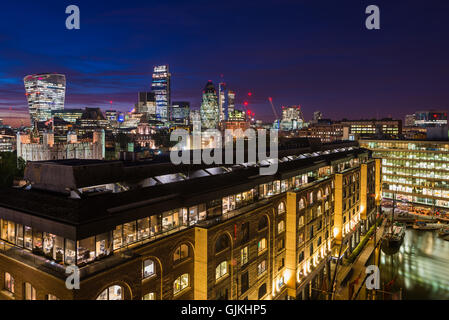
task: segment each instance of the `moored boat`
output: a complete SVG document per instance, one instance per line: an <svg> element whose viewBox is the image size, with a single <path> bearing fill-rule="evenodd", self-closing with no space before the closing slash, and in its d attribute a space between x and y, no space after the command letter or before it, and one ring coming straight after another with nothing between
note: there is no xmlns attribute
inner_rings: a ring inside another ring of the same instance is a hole
<svg viewBox="0 0 449 320"><path fill-rule="evenodd" d="M439 233L438 233L440 237L444 237L449 236L449 226L443 226L439 231Z"/></svg>
<svg viewBox="0 0 449 320"><path fill-rule="evenodd" d="M413 229L418 230L436 230L441 229L441 224L439 223L430 223L426 221L422 221L417 220L413 225Z"/></svg>
<svg viewBox="0 0 449 320"><path fill-rule="evenodd" d="M398 252L401 245L402 245L405 235L405 229L406 229L405 225L396 223L398 224L393 225L391 229L386 233L384 235L382 238L381 247L384 253L389 254L393 254Z"/></svg>

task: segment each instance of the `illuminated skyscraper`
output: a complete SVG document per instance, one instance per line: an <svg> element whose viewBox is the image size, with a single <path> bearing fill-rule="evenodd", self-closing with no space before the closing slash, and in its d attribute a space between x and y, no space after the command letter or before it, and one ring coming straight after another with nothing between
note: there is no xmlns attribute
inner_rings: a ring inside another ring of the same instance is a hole
<svg viewBox="0 0 449 320"><path fill-rule="evenodd" d="M59 74L41 74L37 75L29 75L24 78L24 82L28 103L31 122L33 127L36 121L46 121L52 118L52 111L60 110L64 110L66 83L66 79L65 75Z"/></svg>
<svg viewBox="0 0 449 320"><path fill-rule="evenodd" d="M232 113L235 109L235 92L230 90L228 90L228 94L227 109L227 113L228 115Z"/></svg>
<svg viewBox="0 0 449 320"><path fill-rule="evenodd" d="M219 93L218 100L219 98L218 104L219 102L219 107L220 121L223 121L227 119L227 99L226 95L227 91L226 88L226 84L222 82L223 83L219 83Z"/></svg>
<svg viewBox="0 0 449 320"><path fill-rule="evenodd" d="M156 100L155 93L153 92L139 92L138 97L138 102L136 106L136 112L139 113L144 114L148 116L148 119L152 119L156 117Z"/></svg>
<svg viewBox="0 0 449 320"><path fill-rule="evenodd" d="M171 83L170 81L171 75L169 72L169 65L163 65L161 66L155 66L154 69L152 83L152 90L155 94L156 104L156 119L162 121L168 121L168 110L171 103Z"/></svg>
<svg viewBox="0 0 449 320"><path fill-rule="evenodd" d="M203 96L201 108L201 120L203 129L214 129L218 128L220 117L218 102L217 93L215 87L210 80L206 85L206 86L203 92Z"/></svg>
<svg viewBox="0 0 449 320"><path fill-rule="evenodd" d="M173 102L173 104L171 107L170 117L170 121L175 124L187 125L189 123L190 111L190 103L188 102L181 101L179 102Z"/></svg>

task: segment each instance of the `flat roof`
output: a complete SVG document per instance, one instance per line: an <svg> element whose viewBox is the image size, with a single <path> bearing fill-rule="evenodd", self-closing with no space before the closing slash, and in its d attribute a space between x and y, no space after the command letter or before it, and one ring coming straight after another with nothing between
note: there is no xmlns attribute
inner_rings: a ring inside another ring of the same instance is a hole
<svg viewBox="0 0 449 320"><path fill-rule="evenodd" d="M258 167L250 167L238 169L231 172L215 175L200 176L193 179L184 180L166 184L159 184L118 193L104 193L96 195L83 197L79 199L72 199L66 194L32 188L30 190L11 188L0 191L0 217L24 224L32 223L45 226L45 231L61 235L62 232L68 237L80 238L110 230L119 224L146 217L174 209L191 206L217 199L229 195L249 190L261 184L280 179L284 179L308 172L312 169L340 162L370 152L368 149L356 148L350 150L342 151L280 163L277 174L273 176L260 176ZM59 162L63 167L68 165L67 161ZM86 162L80 161L84 166L91 167ZM98 167L98 162L94 162L90 165ZM99 164L107 167L109 164L104 162ZM114 162L110 165L116 165L122 162Z"/></svg>

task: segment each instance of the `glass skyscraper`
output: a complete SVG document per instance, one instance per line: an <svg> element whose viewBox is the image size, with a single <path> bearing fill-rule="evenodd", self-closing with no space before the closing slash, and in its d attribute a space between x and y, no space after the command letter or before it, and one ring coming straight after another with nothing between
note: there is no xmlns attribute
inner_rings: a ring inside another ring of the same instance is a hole
<svg viewBox="0 0 449 320"><path fill-rule="evenodd" d="M168 110L171 103L171 96L170 98L171 90L171 85L170 81L171 75L169 72L169 65L162 65L160 66L155 66L154 69L152 83L152 90L155 94L156 104L156 119L164 122L168 121Z"/></svg>
<svg viewBox="0 0 449 320"><path fill-rule="evenodd" d="M34 128L35 121L46 121L52 118L52 111L63 110L64 108L66 84L66 79L65 75L52 73L54 74L49 74L29 75L24 78L24 82L29 109L31 124Z"/></svg>
<svg viewBox="0 0 449 320"><path fill-rule="evenodd" d="M201 109L201 120L203 129L214 129L218 128L220 118L218 100L217 93L215 87L210 80L206 85L205 90L204 88Z"/></svg>

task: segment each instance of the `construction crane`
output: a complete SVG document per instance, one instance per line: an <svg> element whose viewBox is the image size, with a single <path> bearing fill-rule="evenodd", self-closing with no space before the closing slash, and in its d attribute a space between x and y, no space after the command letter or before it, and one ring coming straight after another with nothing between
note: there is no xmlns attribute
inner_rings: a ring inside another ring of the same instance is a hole
<svg viewBox="0 0 449 320"><path fill-rule="evenodd" d="M274 114L277 121L279 118L279 116L273 103L273 101L272 97L269 97L268 99L272 108Z"/></svg>

